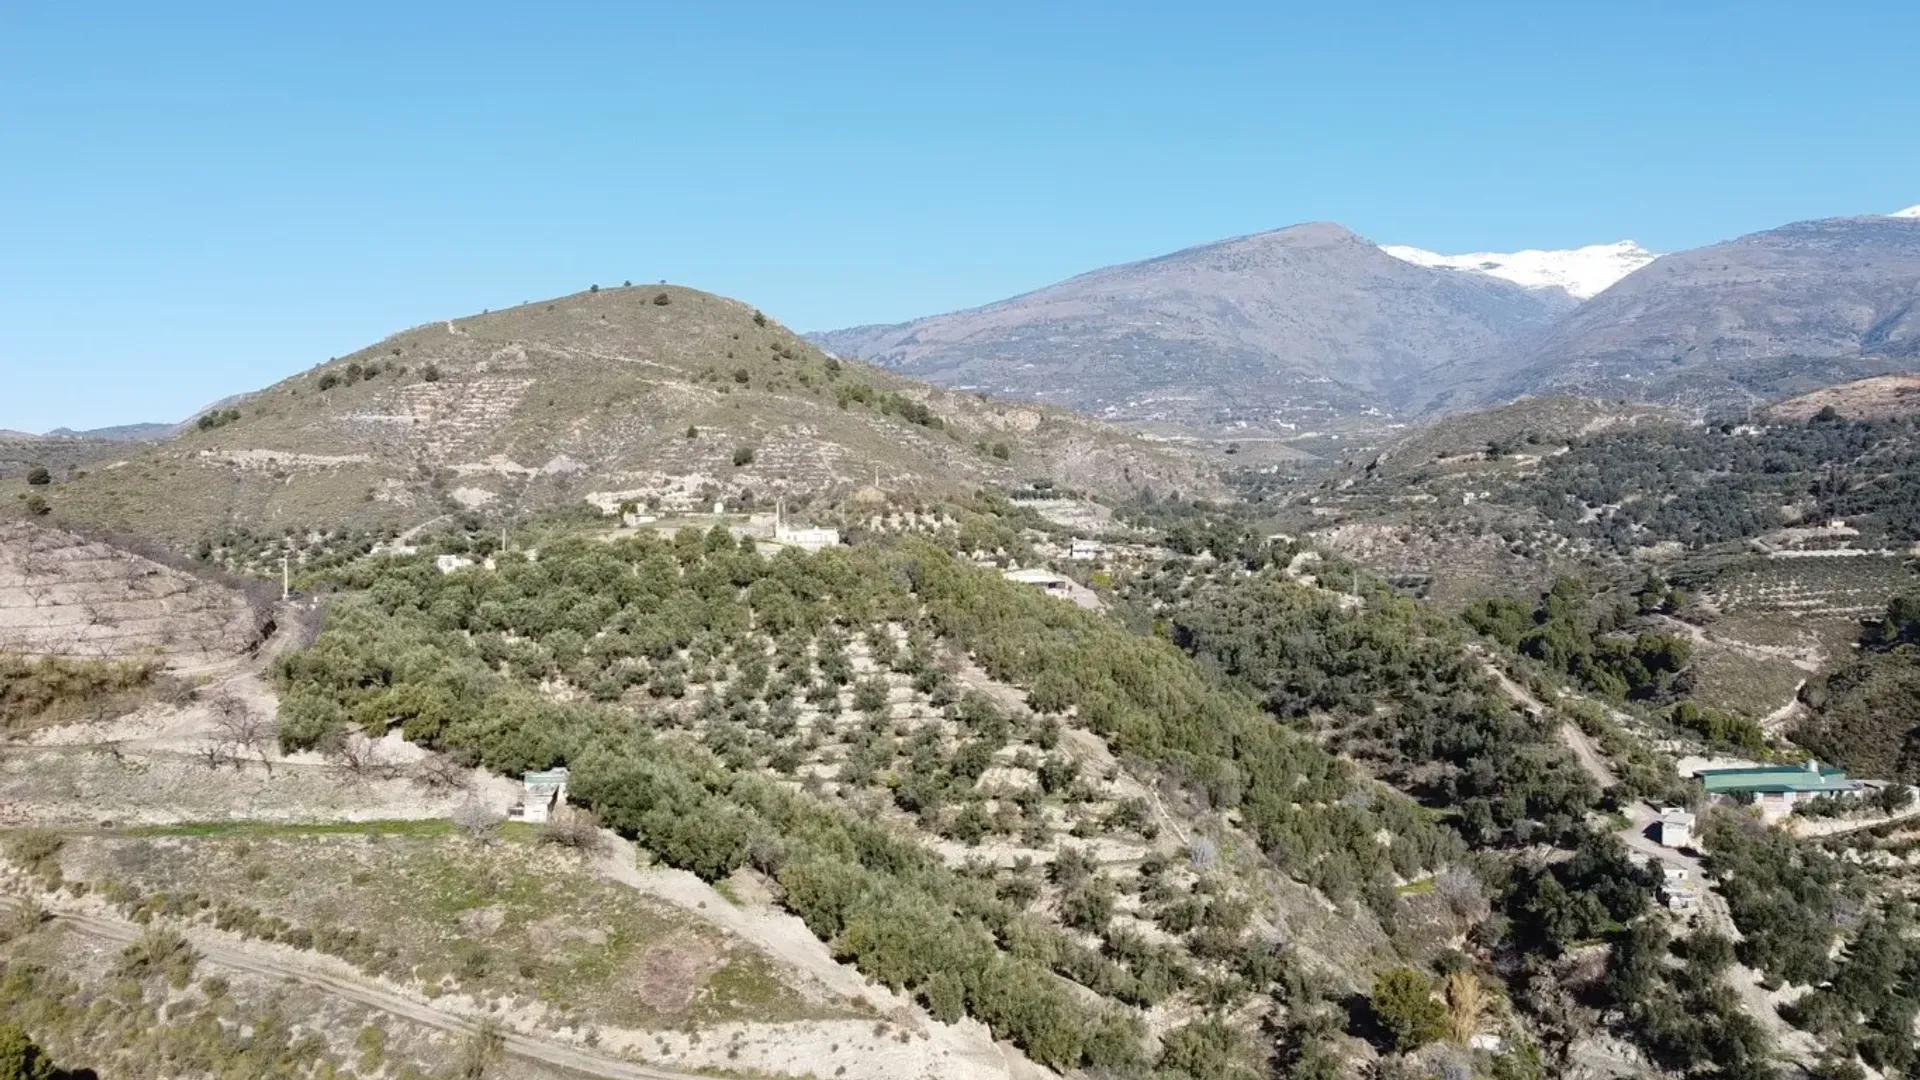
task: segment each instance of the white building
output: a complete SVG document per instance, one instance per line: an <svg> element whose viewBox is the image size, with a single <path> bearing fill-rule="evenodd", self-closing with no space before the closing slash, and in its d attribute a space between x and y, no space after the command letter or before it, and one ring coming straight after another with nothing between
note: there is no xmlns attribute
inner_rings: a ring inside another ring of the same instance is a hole
<svg viewBox="0 0 1920 1080"><path fill-rule="evenodd" d="M1068 553L1068 558L1077 561L1092 561L1101 558L1105 552L1104 545L1098 540L1075 538L1070 541Z"/></svg>
<svg viewBox="0 0 1920 1080"><path fill-rule="evenodd" d="M1003 576L1007 581L1034 586L1055 594L1066 595L1072 583L1071 579L1043 568L1005 570Z"/></svg>
<svg viewBox="0 0 1920 1080"><path fill-rule="evenodd" d="M475 560L466 555L443 554L436 557L435 563L440 572L444 574L449 574L457 570L474 567Z"/></svg>
<svg viewBox="0 0 1920 1080"><path fill-rule="evenodd" d="M529 823L544 823L550 821L558 810L566 806L569 771L565 766L548 771L526 773L523 778L524 793L521 804L509 810L509 816Z"/></svg>
<svg viewBox="0 0 1920 1080"><path fill-rule="evenodd" d="M840 535L837 529L826 527L801 527L788 525L785 521L783 506L777 504L774 527L774 543L800 548L810 553L841 544Z"/></svg>
<svg viewBox="0 0 1920 1080"><path fill-rule="evenodd" d="M1658 824L1658 842L1664 847L1676 849L1691 846L1693 838L1693 831L1696 821L1695 815L1683 808L1661 808Z"/></svg>

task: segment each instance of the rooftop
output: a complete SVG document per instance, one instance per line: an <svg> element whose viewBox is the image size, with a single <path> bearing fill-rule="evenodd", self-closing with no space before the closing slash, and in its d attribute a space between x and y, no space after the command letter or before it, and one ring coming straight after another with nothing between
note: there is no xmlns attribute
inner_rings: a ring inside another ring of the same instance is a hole
<svg viewBox="0 0 1920 1080"><path fill-rule="evenodd" d="M1708 793L1747 792L1765 793L1786 792L1835 792L1851 790L1855 785L1841 769L1810 763L1806 766L1753 767L1704 770L1696 774Z"/></svg>

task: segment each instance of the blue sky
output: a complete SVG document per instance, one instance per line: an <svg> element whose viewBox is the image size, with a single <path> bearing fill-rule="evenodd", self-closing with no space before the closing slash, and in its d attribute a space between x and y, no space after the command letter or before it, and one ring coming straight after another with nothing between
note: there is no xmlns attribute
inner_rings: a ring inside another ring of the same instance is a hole
<svg viewBox="0 0 1920 1080"><path fill-rule="evenodd" d="M669 280L745 298L798 329L894 320L985 302L1105 264L1306 220L1335 219L1374 239L1453 252L1636 239L1657 250L1681 249L1796 219L1893 210L1920 202L1920 6L1912 3L1350 3L582 4L30 4L0 2L0 429L177 419L216 397L258 387L409 325L622 280Z"/></svg>

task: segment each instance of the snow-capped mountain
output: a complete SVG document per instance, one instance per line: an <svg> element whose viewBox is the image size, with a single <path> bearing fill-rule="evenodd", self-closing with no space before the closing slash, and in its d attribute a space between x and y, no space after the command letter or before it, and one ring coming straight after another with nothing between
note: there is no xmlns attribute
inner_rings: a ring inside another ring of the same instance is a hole
<svg viewBox="0 0 1920 1080"><path fill-rule="evenodd" d="M1659 257L1630 240L1607 244L1592 245L1570 250L1526 250L1510 253L1477 253L1446 255L1402 245L1382 245L1383 252L1419 266L1476 272L1505 280L1529 289L1557 289L1578 300L1586 300Z"/></svg>
<svg viewBox="0 0 1920 1080"><path fill-rule="evenodd" d="M1887 216L1897 218L1903 218L1920 219L1920 205L1916 205L1893 213Z"/></svg>

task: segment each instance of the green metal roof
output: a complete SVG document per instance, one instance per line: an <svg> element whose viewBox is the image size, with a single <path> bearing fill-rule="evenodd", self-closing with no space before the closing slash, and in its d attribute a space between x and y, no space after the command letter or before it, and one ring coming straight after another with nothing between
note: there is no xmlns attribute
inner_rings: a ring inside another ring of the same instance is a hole
<svg viewBox="0 0 1920 1080"><path fill-rule="evenodd" d="M1854 785L1843 769L1822 767L1817 770L1794 766L1763 767L1705 770L1695 774L1708 793L1748 792L1763 793L1794 792L1833 792L1850 790Z"/></svg>

